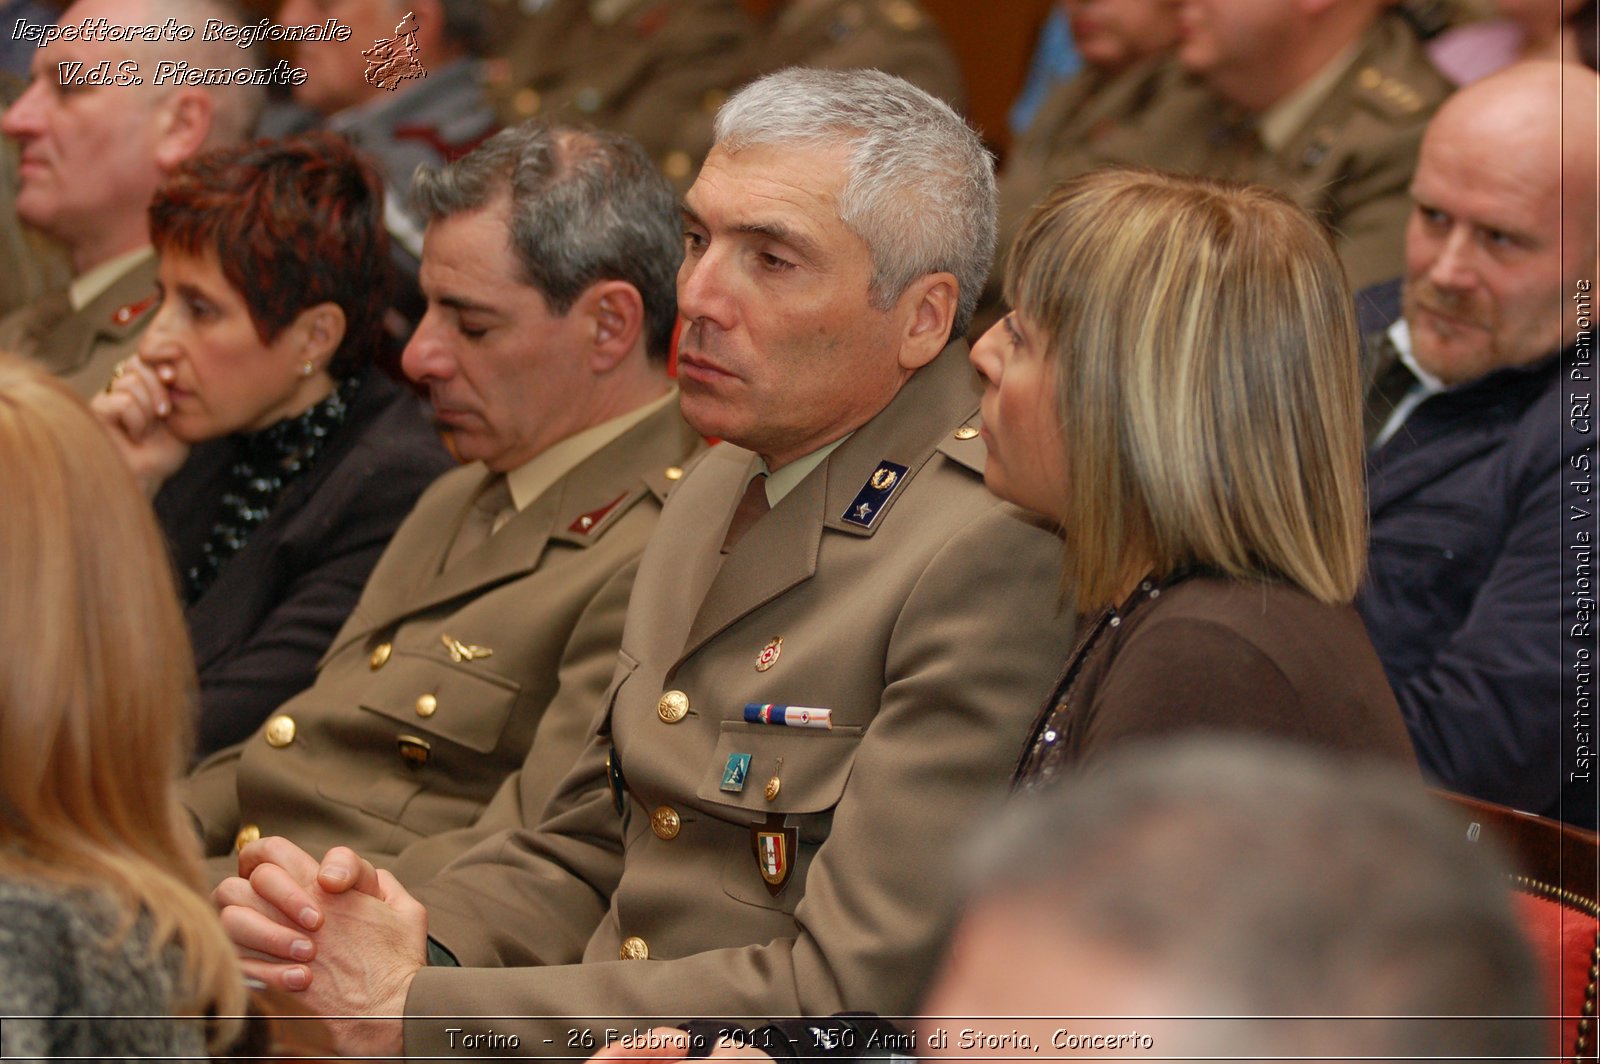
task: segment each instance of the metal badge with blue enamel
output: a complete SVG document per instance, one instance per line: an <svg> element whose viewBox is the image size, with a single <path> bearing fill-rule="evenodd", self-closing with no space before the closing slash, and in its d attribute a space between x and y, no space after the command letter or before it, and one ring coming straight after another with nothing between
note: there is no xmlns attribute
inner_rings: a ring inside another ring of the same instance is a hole
<svg viewBox="0 0 1600 1064"><path fill-rule="evenodd" d="M862 487L841 518L845 522L865 528L870 528L889 499L901 482L908 468L904 466L883 460Z"/></svg>
<svg viewBox="0 0 1600 1064"><path fill-rule="evenodd" d="M729 755L719 789L725 792L740 793L744 790L752 755L741 753L735 753Z"/></svg>

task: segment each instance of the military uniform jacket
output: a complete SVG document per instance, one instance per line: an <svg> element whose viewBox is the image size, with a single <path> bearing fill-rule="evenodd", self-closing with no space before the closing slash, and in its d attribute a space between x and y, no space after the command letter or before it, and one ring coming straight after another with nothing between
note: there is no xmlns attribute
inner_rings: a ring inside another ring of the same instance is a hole
<svg viewBox="0 0 1600 1064"><path fill-rule="evenodd" d="M741 79L743 48L752 28L735 0L551 0L541 11L503 19L511 30L498 65L496 96L507 125L536 115L555 122L581 123L626 134L636 139L669 178L685 189L711 146L711 116Z"/></svg>
<svg viewBox="0 0 1600 1064"><path fill-rule="evenodd" d="M750 52L751 77L796 65L837 70L875 68L902 78L936 96L960 112L966 104L965 82L958 61L936 24L916 0L787 0L752 42Z"/></svg>
<svg viewBox="0 0 1600 1064"><path fill-rule="evenodd" d="M417 892L429 908L429 932L468 968L430 967L417 974L407 1001L406 1050L426 1055L448 1051L447 1023L428 1016L632 1016L823 1014L846 1008L905 1012L935 959L942 906L954 871L953 847L986 801L1001 798L1038 707L1058 672L1072 623L1056 609L1060 541L987 493L981 481L982 445L960 426L975 419L976 401L962 343L911 378L889 406L836 450L722 557L718 548L757 460L727 443L713 448L674 492L643 558L598 733L552 800L538 829L490 838ZM533 1052L588 1054L569 1020L496 1020L495 1032L515 1030ZM832 729L746 723L748 702L831 708ZM762 851L788 869L775 889L763 873ZM608 785L607 759L614 746L624 783ZM743 755L750 756L742 788L728 781ZM785 841L757 840L769 824Z"/></svg>
<svg viewBox="0 0 1600 1064"><path fill-rule="evenodd" d="M1404 224L1410 208L1408 191L1425 124L1453 86L1433 67L1409 23L1396 12L1382 15L1362 38L1355 59L1300 128L1278 152L1263 146L1249 117L1218 98L1169 59L1151 92L1125 96L1130 105L1146 101L1143 107L1089 126L1078 143L1063 143L1052 156L1047 172L1056 181L1109 164L1133 164L1266 185L1282 192L1330 226L1353 288L1376 283L1402 273Z"/></svg>
<svg viewBox="0 0 1600 1064"><path fill-rule="evenodd" d="M671 403L595 453L510 519L493 537L442 570L445 554L489 475L480 463L453 470L426 492L383 553L357 605L321 660L314 685L290 700L252 737L202 764L184 786L183 801L201 824L208 855L231 855L238 831L285 835L314 853L344 843L381 860L413 840L471 823L505 777L529 760L522 787L547 793L580 753L592 729L594 712L611 672L637 559L656 521L669 470L703 444ZM544 713L559 690L588 709L567 719ZM231 856L213 864L214 878L231 872Z"/></svg>
<svg viewBox="0 0 1600 1064"><path fill-rule="evenodd" d="M159 302L155 284L156 262L153 257L141 261L80 310L72 311L64 290L13 312L0 322L0 348L37 360L86 400L105 388L117 363L136 353L142 333L152 319Z"/></svg>

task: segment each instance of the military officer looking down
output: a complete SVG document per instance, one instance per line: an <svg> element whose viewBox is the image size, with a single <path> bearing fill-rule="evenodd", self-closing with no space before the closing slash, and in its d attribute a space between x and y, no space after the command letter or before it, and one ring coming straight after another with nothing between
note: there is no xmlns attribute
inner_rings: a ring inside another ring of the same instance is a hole
<svg viewBox="0 0 1600 1064"><path fill-rule="evenodd" d="M667 489L702 442L682 420L665 368L675 316L673 275L682 252L672 193L637 145L617 135L530 123L502 132L456 164L417 177L417 202L429 219L421 275L429 309L403 355L405 372L429 392L436 418L468 465L446 474L423 495L378 562L355 609L325 655L313 686L283 705L250 739L203 762L183 787L182 799L200 824L215 881L235 870L234 848L266 831L317 849L352 842L383 863L416 840L472 823L504 779L526 764L509 791L538 806L580 753L614 660L637 561Z"/></svg>
<svg viewBox="0 0 1600 1064"><path fill-rule="evenodd" d="M331 1017L343 1052L447 1054L490 1029L543 1053L586 1053L612 1028L660 1015L824 1014L846 1008L904 1013L936 952L954 839L1005 786L1070 638L1072 623L1056 609L1060 541L984 490L976 389L962 340L994 246L992 163L974 133L944 104L888 74L793 69L762 79L733 97L717 117L717 144L684 202L680 369L684 416L701 432L723 438L674 490L641 563L615 668L589 747L543 811L524 803L515 827L479 845L414 894L345 848L316 860L280 838L252 842L214 897L250 971Z"/></svg>
<svg viewBox="0 0 1600 1064"><path fill-rule="evenodd" d="M1265 185L1282 192L1330 226L1353 288L1388 280L1401 269L1409 183L1425 122L1452 88L1428 60L1415 30L1388 0L1179 0L1176 7L1179 37L1176 53L1150 84L1112 98L1121 111L1097 105L1098 121L1065 126L1062 137L1048 152L1033 144L1018 164L1030 173L1003 182L1002 231L1016 227L1033 198L1051 183L1109 164L1129 164Z"/></svg>
<svg viewBox="0 0 1600 1064"><path fill-rule="evenodd" d="M207 148L243 140L253 132L264 98L262 88L241 85L181 86L154 84L158 64L164 61L233 69L248 63L247 54L226 41L206 42L196 33L187 41L136 42L59 38L35 51L30 86L5 110L0 130L19 147L16 213L22 223L65 246L73 275L69 289L18 309L0 321L0 346L42 363L86 399L106 385L115 364L133 355L158 303L146 210L157 185L181 162ZM209 18L235 23L233 8L220 0L79 0L60 16L63 27L101 18L114 26L162 24L170 19L183 26L202 26ZM107 79L140 77L143 83L94 83L102 71Z"/></svg>

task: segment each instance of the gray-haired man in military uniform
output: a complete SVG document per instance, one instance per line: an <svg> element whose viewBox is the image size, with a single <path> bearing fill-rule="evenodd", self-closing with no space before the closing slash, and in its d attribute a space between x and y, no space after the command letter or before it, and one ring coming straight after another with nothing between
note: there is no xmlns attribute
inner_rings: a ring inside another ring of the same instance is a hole
<svg viewBox="0 0 1600 1064"><path fill-rule="evenodd" d="M524 804L501 834L483 841L411 897L396 878L334 849L325 867L280 839L254 842L215 896L249 970L327 1015L368 1018L333 1021L343 1052L442 1054L513 1033L526 1053L587 1055L613 1026L648 1027L648 1015L904 1013L936 953L954 836L1001 794L1070 639L1072 621L1058 611L1059 540L986 492L976 390L963 336L994 246L992 163L975 134L935 98L883 73L785 70L737 93L717 117L718 142L685 199L679 373L686 419L722 440L679 483L641 560L619 654L588 747L544 809Z"/></svg>

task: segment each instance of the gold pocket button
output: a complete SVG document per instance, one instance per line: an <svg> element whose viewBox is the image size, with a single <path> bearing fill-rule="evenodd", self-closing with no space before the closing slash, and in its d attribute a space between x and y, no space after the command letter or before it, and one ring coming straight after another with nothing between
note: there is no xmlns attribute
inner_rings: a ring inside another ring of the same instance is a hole
<svg viewBox="0 0 1600 1064"><path fill-rule="evenodd" d="M652 830L661 840L669 841L676 838L681 830L681 819L677 811L670 807L663 805L654 810L651 816L651 824Z"/></svg>
<svg viewBox="0 0 1600 1064"><path fill-rule="evenodd" d="M663 694L658 703L658 715L663 722L670 724L674 724L680 721L689 713L690 703L688 696L683 691L671 690Z"/></svg>

